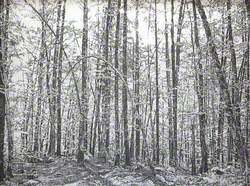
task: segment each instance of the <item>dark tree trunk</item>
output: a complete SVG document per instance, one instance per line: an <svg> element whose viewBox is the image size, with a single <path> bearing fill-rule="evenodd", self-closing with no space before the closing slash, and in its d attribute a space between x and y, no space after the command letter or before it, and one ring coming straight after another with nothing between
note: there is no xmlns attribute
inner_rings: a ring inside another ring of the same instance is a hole
<svg viewBox="0 0 250 186"><path fill-rule="evenodd" d="M201 19L202 19L203 25L208 42L210 51L213 61L213 63L212 63L219 81L220 87L224 93L224 99L226 107L226 110L228 114L230 119L233 122L229 122L229 128L235 133L235 137L238 142L240 145L237 144L237 153L239 154L240 162L242 170L243 170L247 167L245 162L249 162L248 154L244 136L242 136L238 126L239 126L238 120L237 117L237 113L234 112L233 103L232 103L228 84L225 77L225 74L222 69L221 66L218 55L215 45L213 41L211 30L202 4L201 4L200 0L195 0L196 4L198 8Z"/></svg>
<svg viewBox="0 0 250 186"><path fill-rule="evenodd" d="M136 30L136 34L135 53L135 83L136 101L136 116L135 114L136 122L136 127L135 125L136 133L136 147L135 152L136 160L139 161L140 155L140 127L141 123L140 114L140 71L139 56L140 58L139 49L139 19L138 21L139 13L139 0L136 0L136 18L135 22Z"/></svg>
<svg viewBox="0 0 250 186"><path fill-rule="evenodd" d="M54 56L53 66L52 83L52 114L50 130L50 141L49 150L49 154L54 154L55 152L55 141L56 143L55 134L55 125L57 120L56 113L56 108L57 90L57 78L58 60L59 55L58 51L59 47L60 26L61 14L61 10L62 0L60 0L58 1L57 10L57 23L55 37Z"/></svg>
<svg viewBox="0 0 250 186"><path fill-rule="evenodd" d="M115 72L115 85L114 89L115 93L115 151L116 149L115 156L115 165L118 166L120 165L120 131L119 112L119 78L117 72ZM118 71L119 67L119 62L118 58L119 50L119 43L120 37L119 39L120 29L120 14L121 0L118 0L117 9L116 25L115 42L115 67Z"/></svg>
<svg viewBox="0 0 250 186"><path fill-rule="evenodd" d="M122 94L122 110L124 130L124 138L125 156L125 163L126 165L130 165L130 157L129 142L128 135L129 137L128 130L128 95L127 84L124 83L127 83L127 18L127 0L124 0L124 11L123 30L123 60L122 69L125 82L123 83Z"/></svg>
<svg viewBox="0 0 250 186"><path fill-rule="evenodd" d="M173 117L172 126L169 130L170 147L169 148L170 153L169 158L169 163L171 166L175 166L175 157L174 150L175 146L174 135L174 129L176 125L177 127L177 115L176 100L175 96L176 90L176 79L175 54L174 30L174 0L171 0L171 59L172 77L172 91L173 113ZM177 153L176 156L177 158Z"/></svg>
<svg viewBox="0 0 250 186"><path fill-rule="evenodd" d="M3 41L4 29L3 27L4 23L3 17L4 5L4 1L2 0L0 2L0 16L1 14L0 21L0 181L4 181L3 180L5 176L4 167L4 144L5 128L5 124L6 106L5 85L5 81L4 61L4 55L3 57L4 47Z"/></svg>
<svg viewBox="0 0 250 186"><path fill-rule="evenodd" d="M248 16L247 23L248 28L247 41L247 56L246 73L246 79L249 83L250 79L250 64L249 59L250 37L250 2L249 0L245 0L245 2L247 10L247 18ZM248 86L246 88L246 92L247 108L247 112L246 121L247 124L246 129L246 144L248 148L249 146L249 131L250 113L250 86L248 83ZM249 166L248 167L249 169Z"/></svg>
<svg viewBox="0 0 250 186"><path fill-rule="evenodd" d="M156 131L156 163L159 164L160 155L159 138L159 78L158 55L158 45L157 22L157 1L155 0L155 44L156 60L155 58L156 63L155 67L156 79L156 109L155 113Z"/></svg>
<svg viewBox="0 0 250 186"><path fill-rule="evenodd" d="M88 38L88 0L84 0L83 17L83 22L82 49L82 60L81 79L81 83L82 87L81 91L81 118L79 130L79 137L78 156L78 162L84 163L84 156L87 150L87 135L88 115L88 93L87 88L88 90L87 81L88 76L87 73L88 73L87 66L87 60Z"/></svg>
<svg viewBox="0 0 250 186"><path fill-rule="evenodd" d="M103 155L105 155L105 161L106 159L106 153L109 153L109 143L110 135L109 137L110 127L110 102L111 98L110 91L111 83L110 79L111 73L108 64L110 62L109 57L109 39L111 23L111 0L108 0L107 14L106 17L105 34L105 38L104 57L105 61L103 66L104 76L102 79L103 80L102 93L103 97L102 98L102 133L101 146Z"/></svg>
<svg viewBox="0 0 250 186"><path fill-rule="evenodd" d="M197 74L198 80L198 86L197 91L198 99L199 115L200 135L201 156L202 160L201 161L201 166L200 171L201 173L209 171L208 170L208 152L206 142L205 127L207 124L206 113L205 109L204 90L204 85L203 70L203 66L201 62L202 53L201 52L199 40L199 36L197 22L197 16L196 11L195 4L194 0L193 1L193 6L194 26L194 39L197 51L198 51L198 59L197 63L198 67L198 76Z"/></svg>

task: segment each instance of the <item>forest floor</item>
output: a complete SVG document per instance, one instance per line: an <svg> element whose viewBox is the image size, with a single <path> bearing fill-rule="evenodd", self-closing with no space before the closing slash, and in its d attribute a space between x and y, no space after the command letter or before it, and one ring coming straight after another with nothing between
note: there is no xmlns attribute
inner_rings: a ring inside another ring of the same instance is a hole
<svg viewBox="0 0 250 186"><path fill-rule="evenodd" d="M80 166L73 158L58 158L49 163L16 163L15 167L17 167L14 171L14 177L0 184L10 186L18 185L35 186L53 186L57 185L76 186L85 186L91 185L95 186L114 185L132 185L134 186L139 185L143 186L166 185L212 185L239 186L244 185L244 177L231 168L223 171L223 175L219 175L214 172L205 175L193 176L189 175L183 171L168 167L170 168L155 167L154 170L143 166L119 167L115 167L109 163L102 163L97 159L93 159L86 161L84 166Z"/></svg>

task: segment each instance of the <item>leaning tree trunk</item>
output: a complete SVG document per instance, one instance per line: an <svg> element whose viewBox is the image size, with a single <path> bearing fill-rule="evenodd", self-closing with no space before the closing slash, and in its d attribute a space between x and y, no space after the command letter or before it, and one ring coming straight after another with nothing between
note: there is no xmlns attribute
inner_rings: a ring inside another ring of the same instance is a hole
<svg viewBox="0 0 250 186"><path fill-rule="evenodd" d="M213 41L211 30L208 22L206 14L200 0L195 0L196 4L198 8L201 19L202 19L203 25L209 46L209 48L213 61L213 66L215 70L217 77L219 81L220 87L224 93L224 99L226 107L226 110L232 122L229 122L229 126L231 130L231 131L235 133L235 137L239 144L240 145L236 148L239 155L241 167L243 171L249 163L248 154L244 136L242 136L238 126L239 126L238 120L237 119L237 115L234 110L232 101L227 80L225 74L222 69L221 66L216 48L215 44Z"/></svg>
<svg viewBox="0 0 250 186"><path fill-rule="evenodd" d="M249 83L250 81L250 64L249 59L250 37L250 2L249 0L245 0L245 2L247 10L247 18L248 16L247 23L248 28L247 43L248 43L247 46L247 63L246 68L247 72L246 75L246 79ZM247 113L246 120L247 124L246 131L246 143L248 147L249 145L249 130L250 114L250 86L248 83L248 86L246 88L246 92L247 108Z"/></svg>

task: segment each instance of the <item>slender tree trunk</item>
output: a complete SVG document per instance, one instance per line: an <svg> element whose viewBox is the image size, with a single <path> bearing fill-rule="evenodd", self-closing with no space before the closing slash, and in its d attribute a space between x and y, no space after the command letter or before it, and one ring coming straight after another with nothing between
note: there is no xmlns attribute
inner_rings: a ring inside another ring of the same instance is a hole
<svg viewBox="0 0 250 186"><path fill-rule="evenodd" d="M40 125L42 122L41 118L42 102L43 84L43 64L45 61L45 25L43 21L42 22L42 27L41 42L40 57L38 69L38 92L37 105L37 109L35 125L34 144L34 152L38 152L39 150L39 131ZM45 1L42 1L42 14L44 18L45 16Z"/></svg>
<svg viewBox="0 0 250 186"><path fill-rule="evenodd" d="M128 135L129 137L128 130L128 100L127 83L127 18L127 0L124 0L124 11L123 30L123 59L122 70L125 82L123 83L122 94L122 110L124 130L124 138L125 156L125 163L126 165L130 165L130 159L129 146L129 142Z"/></svg>
<svg viewBox="0 0 250 186"><path fill-rule="evenodd" d="M79 162L83 163L84 157L84 155L87 150L87 135L88 115L88 101L87 88L88 90L87 81L87 72L88 74L87 65L87 57L86 59L88 48L88 0L84 0L83 17L83 27L82 46L82 69L81 82L82 86L81 99L81 107L82 107L81 111L82 111L81 115L82 115L80 123L79 132L79 136L78 155L78 162Z"/></svg>
<svg viewBox="0 0 250 186"><path fill-rule="evenodd" d="M246 73L246 79L249 83L250 81L250 64L249 59L250 37L250 4L249 0L245 0L245 2L247 10L247 18L248 16L247 23L248 28L247 43L247 56ZM250 113L250 86L248 83L248 86L246 88L246 92L247 108L247 112L246 121L247 124L246 129L246 142L247 148L249 145L249 131Z"/></svg>
<svg viewBox="0 0 250 186"><path fill-rule="evenodd" d="M170 65L171 65L169 53L169 48L168 35L168 31L167 14L167 0L164 0L164 7L165 25L165 51L166 69L167 89L168 101L167 99L168 105L168 111L167 113L168 117L169 135L169 162L172 161L173 154L172 153L173 144L172 143L172 120L173 118L172 113L172 109L171 92L172 87L171 82L171 77Z"/></svg>
<svg viewBox="0 0 250 186"><path fill-rule="evenodd" d="M139 13L139 0L136 0L136 18L135 22L136 30L136 34L135 53L135 74L135 83L136 101L136 117L135 115L136 121L136 128L135 126L136 132L136 153L135 151L136 160L139 161L140 155L140 127L141 123L140 114L140 71L139 56L140 58L139 49L139 19L138 21Z"/></svg>
<svg viewBox="0 0 250 186"><path fill-rule="evenodd" d="M224 113L224 103L223 96L224 98L223 92L220 88L219 99L219 110L218 127L217 144L217 162L219 165L221 161L222 165L224 163L223 160L223 138L224 122L225 118ZM224 67L224 66L226 62L226 58L224 53L225 35L225 29L223 25L222 30L222 46L221 63L223 69ZM224 26L224 11L223 9L222 22Z"/></svg>
<svg viewBox="0 0 250 186"><path fill-rule="evenodd" d="M174 0L171 0L171 53L172 71L172 92L173 110L173 127L171 133L171 142L172 142L170 151L170 165L172 166L176 166L177 164L177 85L176 68L175 53L174 30Z"/></svg>
<svg viewBox="0 0 250 186"><path fill-rule="evenodd" d="M175 89L174 84L175 74L175 53L174 32L174 0L171 0L171 60L172 78L172 94L174 93L174 87ZM174 110L173 104L172 105L173 115L172 124L171 128L169 130L169 137L170 141L169 146L169 162L170 166L173 166L174 164L174 142L173 129L174 124L176 124L174 120L175 120L176 111L175 113ZM173 96L175 95L172 95L172 103L173 103Z"/></svg>
<svg viewBox="0 0 250 186"><path fill-rule="evenodd" d="M159 78L158 55L158 45L157 22L157 1L155 0L155 43L156 57L155 61L156 61L155 69L156 77L156 109L155 113L156 129L156 163L159 164L160 153L159 140Z"/></svg>
<svg viewBox="0 0 250 186"><path fill-rule="evenodd" d="M101 134L100 129L100 111L101 93L101 85L100 87L101 78L99 74L100 66L100 61L101 60L97 59L96 70L95 79L95 83L96 101L96 108L95 117L94 128L93 143L92 152L91 152L94 157L95 152L97 133L98 131L98 150L100 153L100 138ZM98 47L98 51L100 51L101 50L100 45L100 21L99 16L98 14L97 22L98 26L97 27L97 33ZM99 11L99 0L98 1L98 13Z"/></svg>
<svg viewBox="0 0 250 186"><path fill-rule="evenodd" d="M4 164L4 148L5 124L6 106L5 84L5 83L4 58L3 54L4 50L4 45L3 40L4 30L3 25L4 22L3 17L4 5L4 1L2 0L0 2L0 16L1 14L0 21L1 21L0 28L0 181L3 181L4 177L5 179Z"/></svg>
<svg viewBox="0 0 250 186"><path fill-rule="evenodd" d="M62 96L62 67L63 49L63 45L64 31L65 13L66 0L63 1L62 18L61 28L60 43L59 57L58 66L58 75L57 82L58 86L57 100L57 156L60 156L61 154L61 134L62 116L61 100Z"/></svg>
<svg viewBox="0 0 250 186"><path fill-rule="evenodd" d="M7 128L8 149L8 163L6 173L7 176L12 177L13 177L12 169L13 153L13 126L11 117L10 112L10 104L8 98L8 94L6 100L7 101L6 106L6 110L7 114L6 118ZM9 71L10 65L8 62L9 57L8 54L8 38L9 20L9 15L10 1L8 0L6 0L6 5L5 9L6 11L4 21L4 41L3 41L5 45L4 46L4 52L3 56L6 63L5 65L6 77L7 82L9 82ZM23 138L25 139L25 138L27 135Z"/></svg>
<svg viewBox="0 0 250 186"><path fill-rule="evenodd" d="M54 55L53 67L52 84L52 114L50 130L50 139L49 154L54 154L55 152L55 141L56 143L55 134L55 124L57 120L56 113L56 108L57 90L57 78L58 60L58 50L60 29L61 11L62 0L60 0L58 1L57 10L57 22L55 38Z"/></svg>
<svg viewBox="0 0 250 186"><path fill-rule="evenodd" d="M114 89L115 93L115 151L116 149L115 156L115 165L118 166L120 165L120 131L119 112L119 78L117 72L115 72L115 85ZM119 61L118 57L119 51L119 43L120 37L119 39L120 29L120 16L121 0L118 0L117 9L116 25L115 42L115 68L118 69L119 69Z"/></svg>

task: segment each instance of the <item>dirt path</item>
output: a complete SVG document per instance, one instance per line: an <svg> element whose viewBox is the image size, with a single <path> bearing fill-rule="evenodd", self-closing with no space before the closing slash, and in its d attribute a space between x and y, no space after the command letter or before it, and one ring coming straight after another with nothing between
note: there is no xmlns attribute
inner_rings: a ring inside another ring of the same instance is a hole
<svg viewBox="0 0 250 186"><path fill-rule="evenodd" d="M91 161L86 161L84 167L81 167L75 160L66 158L60 158L51 163L34 163L32 164L24 163L24 172L17 174L10 180L0 185L15 186L21 185L32 186L54 186L58 185L75 186L126 186L139 186L184 185L220 185L224 186L229 185L241 186L243 182L243 177L241 176L236 177L234 174L226 174L222 176L217 175L197 176L192 176L174 172L168 169L158 170L154 176L149 170L143 169L135 169L136 166L126 167L128 168L115 167L111 164L99 162L97 159L91 159ZM29 170L30 174L26 174L27 170Z"/></svg>

